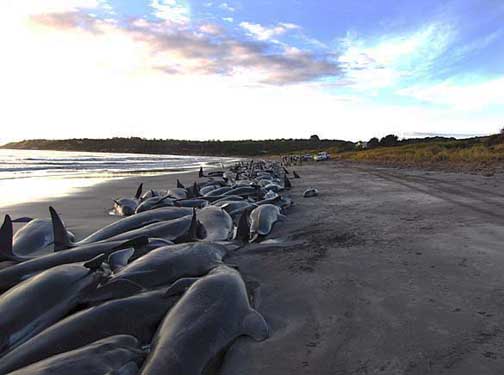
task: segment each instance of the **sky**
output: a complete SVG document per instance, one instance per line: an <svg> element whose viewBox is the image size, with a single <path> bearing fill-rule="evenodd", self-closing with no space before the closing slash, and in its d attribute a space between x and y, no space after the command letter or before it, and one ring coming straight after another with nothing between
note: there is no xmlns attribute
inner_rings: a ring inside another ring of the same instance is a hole
<svg viewBox="0 0 504 375"><path fill-rule="evenodd" d="M98 138L120 136L204 140L306 138L313 134L332 139L363 140L392 133L405 137L436 135L470 136L494 133L504 126L504 4L501 0L317 0L311 1L285 0L4 0L0 4L0 142L39 138Z"/></svg>

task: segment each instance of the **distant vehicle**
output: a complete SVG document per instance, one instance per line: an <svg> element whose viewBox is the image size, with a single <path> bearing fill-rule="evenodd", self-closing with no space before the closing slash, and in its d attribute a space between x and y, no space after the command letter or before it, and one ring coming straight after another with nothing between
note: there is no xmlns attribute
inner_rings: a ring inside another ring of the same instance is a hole
<svg viewBox="0 0 504 375"><path fill-rule="evenodd" d="M308 161L313 160L313 158L311 154L306 154L302 156L302 160L304 161Z"/></svg>
<svg viewBox="0 0 504 375"><path fill-rule="evenodd" d="M323 161L328 160L330 159L330 155L326 152L321 152L319 153L312 158L316 161Z"/></svg>

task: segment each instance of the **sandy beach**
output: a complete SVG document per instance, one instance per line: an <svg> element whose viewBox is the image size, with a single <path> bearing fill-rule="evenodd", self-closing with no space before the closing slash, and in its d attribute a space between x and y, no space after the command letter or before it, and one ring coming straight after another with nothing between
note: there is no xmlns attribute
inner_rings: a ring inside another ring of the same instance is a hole
<svg viewBox="0 0 504 375"><path fill-rule="evenodd" d="M272 337L260 344L244 338L237 341L227 353L221 373L226 375L335 374L499 374L504 366L504 251L504 195L501 188L504 178L499 174L489 177L459 173L431 172L366 166L344 162L324 162L295 168L303 178L292 180L294 186L290 193L296 204L289 212L287 221L278 225L271 237L302 241L285 248L243 248L226 260L237 265L255 294L255 304L272 328ZM61 214L67 225L79 238L117 219L108 214L113 198L132 195L141 181L147 189L174 187L177 178L187 185L196 179L193 172L151 177L137 177L111 181L83 189L79 194L52 200L2 208L0 213L18 216L48 217L47 207L52 204ZM302 199L303 190L312 186L320 190L320 197Z"/></svg>

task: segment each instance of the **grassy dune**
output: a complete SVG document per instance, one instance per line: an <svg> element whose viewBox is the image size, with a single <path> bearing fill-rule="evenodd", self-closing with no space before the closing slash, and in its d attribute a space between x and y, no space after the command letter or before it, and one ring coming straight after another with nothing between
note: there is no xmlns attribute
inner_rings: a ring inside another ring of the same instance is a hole
<svg viewBox="0 0 504 375"><path fill-rule="evenodd" d="M400 145L392 147L380 147L373 149L333 154L333 158L342 159L387 164L391 164L416 166L465 167L473 169L482 169L495 167L500 165L504 165L504 144L502 135L498 135L490 137L461 140L456 140Z"/></svg>

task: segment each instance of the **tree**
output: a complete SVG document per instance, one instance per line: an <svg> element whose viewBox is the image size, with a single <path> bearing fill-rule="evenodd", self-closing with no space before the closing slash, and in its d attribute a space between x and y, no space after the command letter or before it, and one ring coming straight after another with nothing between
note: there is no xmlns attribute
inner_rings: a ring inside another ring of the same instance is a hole
<svg viewBox="0 0 504 375"><path fill-rule="evenodd" d="M380 141L376 137L372 137L368 142L367 146L369 149L378 147L380 145Z"/></svg>
<svg viewBox="0 0 504 375"><path fill-rule="evenodd" d="M320 140L319 136L317 135L311 135L310 138L311 141L315 142L319 142Z"/></svg>
<svg viewBox="0 0 504 375"><path fill-rule="evenodd" d="M384 147L388 147L395 146L398 144L398 137L395 135L391 134L384 137L380 140L380 145Z"/></svg>

